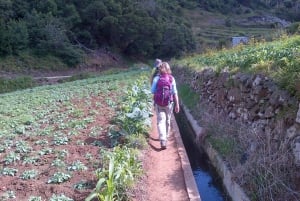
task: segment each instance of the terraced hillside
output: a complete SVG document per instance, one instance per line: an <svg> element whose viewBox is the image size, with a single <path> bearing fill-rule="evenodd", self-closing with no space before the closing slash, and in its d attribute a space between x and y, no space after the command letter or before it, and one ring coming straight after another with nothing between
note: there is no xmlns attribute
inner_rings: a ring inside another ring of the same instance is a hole
<svg viewBox="0 0 300 201"><path fill-rule="evenodd" d="M197 44L197 51L200 52L207 48L214 48L229 47L231 44L231 38L235 36L245 36L250 38L263 39L269 40L277 37L281 35L284 27L290 23L270 15L253 13L245 15L234 15L230 16L217 13L208 12L200 9L201 8L197 8L193 10L187 10L184 14L191 24L193 33L195 37Z"/></svg>

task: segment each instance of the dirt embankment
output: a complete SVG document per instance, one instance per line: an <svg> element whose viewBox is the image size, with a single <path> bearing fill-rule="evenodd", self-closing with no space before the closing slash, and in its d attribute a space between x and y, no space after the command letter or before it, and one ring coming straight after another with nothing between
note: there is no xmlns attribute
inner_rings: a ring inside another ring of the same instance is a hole
<svg viewBox="0 0 300 201"><path fill-rule="evenodd" d="M116 54L104 49L94 51L87 55L82 63L74 67L69 67L71 68L58 71L46 70L35 70L37 69L31 70L25 69L20 72L5 71L0 69L0 78L13 79L22 76L29 76L33 78L39 85L51 84L55 84L60 82L73 76L77 76L79 77L85 74L100 74L107 70L116 69L120 69L120 70L128 68L128 66L124 60L120 55Z"/></svg>

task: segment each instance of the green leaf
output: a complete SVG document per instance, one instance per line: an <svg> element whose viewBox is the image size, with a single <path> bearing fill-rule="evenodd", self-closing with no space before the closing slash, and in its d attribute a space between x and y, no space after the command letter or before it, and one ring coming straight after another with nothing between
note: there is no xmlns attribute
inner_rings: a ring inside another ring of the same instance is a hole
<svg viewBox="0 0 300 201"><path fill-rule="evenodd" d="M107 180L104 178L100 178L97 183L96 187L96 191L100 191L101 190L103 183Z"/></svg>
<svg viewBox="0 0 300 201"><path fill-rule="evenodd" d="M98 193L96 192L94 192L90 194L89 195L86 199L85 197L85 201L90 201L97 197L98 195Z"/></svg>

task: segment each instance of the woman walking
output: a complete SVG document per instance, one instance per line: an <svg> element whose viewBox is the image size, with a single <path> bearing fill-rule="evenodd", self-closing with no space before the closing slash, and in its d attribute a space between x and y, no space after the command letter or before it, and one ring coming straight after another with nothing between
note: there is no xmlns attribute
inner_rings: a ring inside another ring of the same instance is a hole
<svg viewBox="0 0 300 201"><path fill-rule="evenodd" d="M177 89L176 82L174 78L171 74L171 70L169 65L167 62L163 62L158 66L159 74L153 78L153 82L151 87L151 91L154 95L154 99L155 107L157 115L157 124L159 136L160 141L162 149L166 149L167 143L167 139L169 135L170 130L171 118L174 106L175 106L175 112L178 113L179 111L179 102Z"/></svg>

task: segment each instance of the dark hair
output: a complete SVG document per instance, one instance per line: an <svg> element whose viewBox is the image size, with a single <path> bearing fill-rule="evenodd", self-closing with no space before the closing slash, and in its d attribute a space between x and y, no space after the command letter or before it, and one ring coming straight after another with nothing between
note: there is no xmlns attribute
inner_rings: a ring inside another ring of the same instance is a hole
<svg viewBox="0 0 300 201"><path fill-rule="evenodd" d="M163 61L159 59L155 59L154 67L158 68L162 62Z"/></svg>

